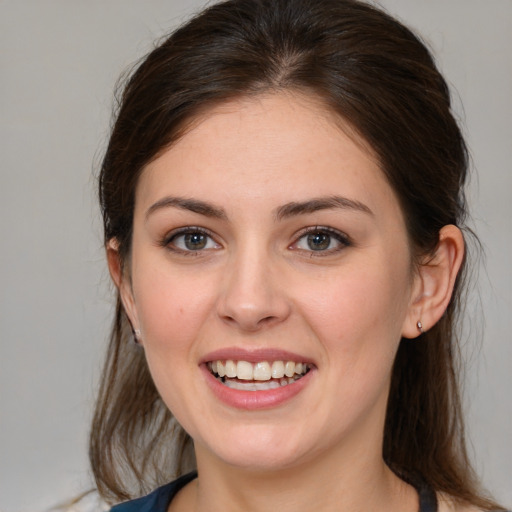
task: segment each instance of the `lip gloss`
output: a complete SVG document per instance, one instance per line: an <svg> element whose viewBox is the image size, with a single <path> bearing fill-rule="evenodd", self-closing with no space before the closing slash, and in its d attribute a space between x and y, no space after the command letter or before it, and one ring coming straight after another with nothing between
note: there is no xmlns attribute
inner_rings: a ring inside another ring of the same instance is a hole
<svg viewBox="0 0 512 512"><path fill-rule="evenodd" d="M271 348L247 350L248 349L237 347L226 347L228 348L219 349L209 353L200 359L200 364L210 361L219 360L241 360L253 363L261 361L271 361L278 360L300 362L316 364L310 358L296 353L284 350Z"/></svg>
<svg viewBox="0 0 512 512"><path fill-rule="evenodd" d="M200 366L207 384L215 396L222 402L231 407L243 410L251 410L268 409L278 406L291 399L301 392L310 381L315 371L314 369L307 372L304 376L292 383L278 388L258 391L249 391L234 389L227 386L222 383L210 372L205 363Z"/></svg>

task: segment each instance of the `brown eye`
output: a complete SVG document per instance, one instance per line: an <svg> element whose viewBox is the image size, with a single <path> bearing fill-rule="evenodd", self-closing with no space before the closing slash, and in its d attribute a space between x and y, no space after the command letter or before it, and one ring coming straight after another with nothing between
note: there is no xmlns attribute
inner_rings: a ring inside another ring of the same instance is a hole
<svg viewBox="0 0 512 512"><path fill-rule="evenodd" d="M314 251L321 251L329 249L331 244L331 235L321 232L313 233L307 235L307 244L309 248Z"/></svg>
<svg viewBox="0 0 512 512"><path fill-rule="evenodd" d="M303 233L291 247L292 249L296 249L308 252L312 254L317 252L320 256L323 252L327 255L340 251L351 245L351 243L347 235L331 228L326 228L316 227L304 230Z"/></svg>
<svg viewBox="0 0 512 512"><path fill-rule="evenodd" d="M217 249L220 247L209 234L198 229L186 229L174 234L165 242L165 246L176 251L187 252L197 252L212 249Z"/></svg>
<svg viewBox="0 0 512 512"><path fill-rule="evenodd" d="M200 250L205 248L207 244L208 238L205 234L201 233L190 233L183 236L183 242L185 246L188 250Z"/></svg>

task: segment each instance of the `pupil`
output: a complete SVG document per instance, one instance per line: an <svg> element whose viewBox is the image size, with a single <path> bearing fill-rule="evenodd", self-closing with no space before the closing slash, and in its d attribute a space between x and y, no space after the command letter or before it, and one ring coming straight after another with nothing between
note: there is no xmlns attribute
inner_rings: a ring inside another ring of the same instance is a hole
<svg viewBox="0 0 512 512"><path fill-rule="evenodd" d="M206 236L201 233L190 233L185 235L185 245L188 249L192 250L196 250L203 249L206 245Z"/></svg>
<svg viewBox="0 0 512 512"><path fill-rule="evenodd" d="M328 248L330 244L330 235L323 233L316 233L308 235L307 239L309 248L316 251L320 250L324 250Z"/></svg>

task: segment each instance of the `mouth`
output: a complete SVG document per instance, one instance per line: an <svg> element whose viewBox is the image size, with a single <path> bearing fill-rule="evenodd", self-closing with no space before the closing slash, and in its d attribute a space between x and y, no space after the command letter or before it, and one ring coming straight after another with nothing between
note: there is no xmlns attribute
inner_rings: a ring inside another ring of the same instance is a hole
<svg viewBox="0 0 512 512"><path fill-rule="evenodd" d="M254 363L242 360L215 360L208 361L206 365L210 373L215 377L217 381L230 388L245 391L262 391L280 388L288 385L293 384L303 378L312 368L312 364L304 362L298 362L281 360L267 361L262 361Z"/></svg>

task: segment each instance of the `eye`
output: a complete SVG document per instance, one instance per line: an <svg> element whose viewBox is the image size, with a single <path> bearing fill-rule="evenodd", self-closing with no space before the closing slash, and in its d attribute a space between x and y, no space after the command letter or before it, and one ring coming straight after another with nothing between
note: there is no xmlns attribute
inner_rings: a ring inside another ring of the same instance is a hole
<svg viewBox="0 0 512 512"><path fill-rule="evenodd" d="M179 252L197 252L205 250L221 248L219 244L215 242L211 235L203 229L197 228L186 228L173 233L165 239L164 245L172 250Z"/></svg>
<svg viewBox="0 0 512 512"><path fill-rule="evenodd" d="M348 237L342 233L331 228L317 227L312 228L307 228L291 247L293 249L298 249L304 251L322 253L331 253L336 252L350 245Z"/></svg>

